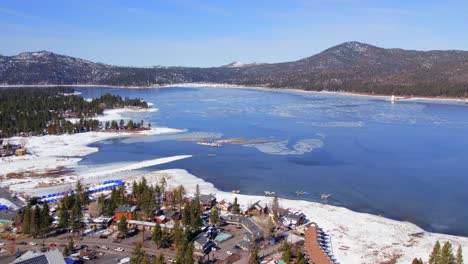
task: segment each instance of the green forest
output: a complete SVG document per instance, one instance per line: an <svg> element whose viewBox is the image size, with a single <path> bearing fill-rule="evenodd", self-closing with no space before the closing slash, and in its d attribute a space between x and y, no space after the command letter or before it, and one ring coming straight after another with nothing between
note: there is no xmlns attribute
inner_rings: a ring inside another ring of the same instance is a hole
<svg viewBox="0 0 468 264"><path fill-rule="evenodd" d="M105 125L91 118L102 114L107 109L113 109L127 107L134 107L147 108L148 104L140 98L132 99L115 95L107 94L89 101L80 96L73 94L74 90L71 88L57 87L59 88L16 88L0 89L0 137L9 137L21 135L28 136L52 134L75 133L103 129ZM122 119L117 127L117 121L113 121L107 128L117 129L125 127L137 128L143 125L143 122L135 122L131 121L125 126ZM78 118L79 122L73 123L66 120L66 118Z"/></svg>

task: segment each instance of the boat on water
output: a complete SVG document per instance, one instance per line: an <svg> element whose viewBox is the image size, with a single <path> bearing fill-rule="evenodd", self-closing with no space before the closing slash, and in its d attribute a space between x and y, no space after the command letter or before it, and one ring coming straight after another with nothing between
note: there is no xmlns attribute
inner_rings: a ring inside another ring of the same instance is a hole
<svg viewBox="0 0 468 264"><path fill-rule="evenodd" d="M330 196L331 198L331 194L321 194L321 199L328 199Z"/></svg>
<svg viewBox="0 0 468 264"><path fill-rule="evenodd" d="M214 142L200 141L196 143L199 145L214 147L222 147L222 144Z"/></svg>
<svg viewBox="0 0 468 264"><path fill-rule="evenodd" d="M275 196L276 194L276 192L266 191L264 191L264 195L267 196Z"/></svg>
<svg viewBox="0 0 468 264"><path fill-rule="evenodd" d="M230 192L238 194L240 193L240 190L233 190Z"/></svg>
<svg viewBox="0 0 468 264"><path fill-rule="evenodd" d="M393 104L394 103L395 103L397 99L396 98L394 95L392 95L389 101Z"/></svg>
<svg viewBox="0 0 468 264"><path fill-rule="evenodd" d="M294 193L298 196L304 195L309 193L302 191L300 191L299 190Z"/></svg>

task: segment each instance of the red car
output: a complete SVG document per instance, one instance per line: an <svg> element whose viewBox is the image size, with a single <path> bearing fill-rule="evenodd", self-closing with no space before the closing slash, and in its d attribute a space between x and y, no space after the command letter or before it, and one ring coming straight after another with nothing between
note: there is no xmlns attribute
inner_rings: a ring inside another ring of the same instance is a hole
<svg viewBox="0 0 468 264"><path fill-rule="evenodd" d="M57 247L57 245L53 243L48 246L52 247Z"/></svg>

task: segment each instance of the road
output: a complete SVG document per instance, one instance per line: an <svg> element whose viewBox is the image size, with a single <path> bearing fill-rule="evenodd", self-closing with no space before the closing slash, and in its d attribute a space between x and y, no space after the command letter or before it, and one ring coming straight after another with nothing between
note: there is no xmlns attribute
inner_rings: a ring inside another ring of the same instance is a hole
<svg viewBox="0 0 468 264"><path fill-rule="evenodd" d="M116 243L108 239L104 239L84 237L80 237L81 240L75 238L74 243L79 246L86 245L91 249L95 249L95 245L101 248L95 250L105 253L105 255L110 255L115 256L110 263L115 263L115 258L121 258L130 256L135 246L130 241L124 240L120 243ZM59 249L63 250L63 247L59 247L59 245L68 243L68 239L65 237L61 238L36 239L17 239L14 246L21 251L25 251L35 249L39 251L43 242L47 247L51 244L56 244ZM175 251L168 249L161 249L155 248L153 242L148 241L144 243L143 251L150 255L158 255L162 253L166 260L175 257ZM34 242L38 244L36 246L26 245L19 245L19 242ZM5 248L11 247L13 242L4 240L5 246L1 246ZM125 250L122 253L114 250L117 246ZM86 262L90 263L103 263L98 259ZM110 248L109 250L102 249L101 246L106 246Z"/></svg>

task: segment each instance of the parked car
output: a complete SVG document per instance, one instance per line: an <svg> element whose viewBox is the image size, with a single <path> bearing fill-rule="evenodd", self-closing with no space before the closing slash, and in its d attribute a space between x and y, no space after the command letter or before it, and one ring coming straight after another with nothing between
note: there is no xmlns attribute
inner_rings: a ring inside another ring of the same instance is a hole
<svg viewBox="0 0 468 264"><path fill-rule="evenodd" d="M0 242L0 246L4 246L5 244L6 243Z"/></svg>
<svg viewBox="0 0 468 264"><path fill-rule="evenodd" d="M122 252L124 251L124 249L119 247L115 249L115 251Z"/></svg>
<svg viewBox="0 0 468 264"><path fill-rule="evenodd" d="M109 250L109 247L107 246L101 246L101 249Z"/></svg>
<svg viewBox="0 0 468 264"><path fill-rule="evenodd" d="M52 247L56 247L57 245L53 243L52 243L48 246Z"/></svg>
<svg viewBox="0 0 468 264"><path fill-rule="evenodd" d="M234 254L230 251L226 251L226 252L228 255L232 255Z"/></svg>
<svg viewBox="0 0 468 264"><path fill-rule="evenodd" d="M21 245L27 245L28 243L24 241L22 241L17 244Z"/></svg>
<svg viewBox="0 0 468 264"><path fill-rule="evenodd" d="M28 245L35 246L37 245L37 243L32 241L28 243L30 244Z"/></svg>

